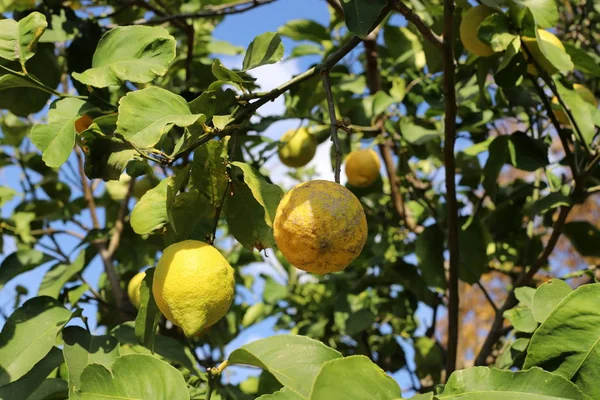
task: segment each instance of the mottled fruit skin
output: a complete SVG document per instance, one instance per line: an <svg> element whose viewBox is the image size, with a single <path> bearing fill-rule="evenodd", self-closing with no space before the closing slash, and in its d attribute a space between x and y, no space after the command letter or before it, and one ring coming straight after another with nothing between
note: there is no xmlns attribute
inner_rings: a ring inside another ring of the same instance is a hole
<svg viewBox="0 0 600 400"><path fill-rule="evenodd" d="M93 121L93 119L87 114L85 114L75 121L75 129L78 134L81 133L87 129L92 125Z"/></svg>
<svg viewBox="0 0 600 400"><path fill-rule="evenodd" d="M367 225L365 213L359 200L345 187L334 182L319 180L314 180L297 185L284 196L278 207L274 222L274 235L277 246L290 263L301 270L317 274L341 271L347 267L361 252L367 240Z"/></svg>
<svg viewBox="0 0 600 400"><path fill-rule="evenodd" d="M127 291L129 299L136 309L139 309L141 300L140 288L143 280L146 274L144 271L135 275L129 282Z"/></svg>
<svg viewBox="0 0 600 400"><path fill-rule="evenodd" d="M597 108L598 106L598 102L593 93L586 87L577 83L573 84L573 88L578 95L586 102L592 105ZM566 113L561 109L554 109L553 112L559 122L564 125L570 125L570 122ZM552 104L559 104L558 100L555 95L552 100Z"/></svg>
<svg viewBox="0 0 600 400"><path fill-rule="evenodd" d="M483 57L490 56L495 53L491 46L478 39L477 32L479 27L486 18L491 15L499 12L499 10L483 5L479 5L468 10L463 17L460 25L459 32L461 41L466 50L478 56Z"/></svg>
<svg viewBox="0 0 600 400"><path fill-rule="evenodd" d="M543 54L535 37L521 37L522 42L531 54L538 65L550 75L552 75L558 71L550 61ZM564 44L553 34L543 29L538 29L538 34L541 40L548 44L559 48L563 52L565 52ZM527 72L532 75L537 76L538 72L536 66L532 63L528 63ZM524 51L525 59L528 59L528 54Z"/></svg>
<svg viewBox="0 0 600 400"><path fill-rule="evenodd" d="M303 128L287 131L281 138L282 146L279 148L278 153L280 160L283 164L289 167L298 168L304 166L312 160L316 152L317 144L316 138L307 131L309 130Z"/></svg>
<svg viewBox="0 0 600 400"><path fill-rule="evenodd" d="M349 153L349 154L346 160L345 171L349 184L356 187L367 187L374 183L378 178L381 165L380 160L376 152L371 149L362 149Z"/></svg>
<svg viewBox="0 0 600 400"><path fill-rule="evenodd" d="M198 334L206 328L213 325L225 315L233 302L235 289L234 270L217 249L203 242L194 240L187 240L170 245L166 248L157 264L154 276L152 289L157 306L165 317L174 324L182 328L186 336L190 337Z"/></svg>

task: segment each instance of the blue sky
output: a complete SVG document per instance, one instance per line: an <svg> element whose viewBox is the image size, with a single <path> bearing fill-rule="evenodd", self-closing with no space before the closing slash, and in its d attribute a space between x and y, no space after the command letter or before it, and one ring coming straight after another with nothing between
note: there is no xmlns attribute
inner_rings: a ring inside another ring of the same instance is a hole
<svg viewBox="0 0 600 400"><path fill-rule="evenodd" d="M219 25L214 34L216 39L228 41L245 49L255 36L270 31L275 31L289 20L296 19L310 19L328 25L329 16L325 0L279 0L271 4L257 8L246 13L226 17L225 21ZM313 58L302 58L256 69L252 73L265 91L279 85L305 69L317 60ZM10 282L0 293L0 308L6 313L10 312L17 285L25 286L29 291L28 297L34 296L45 273L48 269L49 265L24 274ZM249 341L274 334L272 328L275 318L271 318L248 329L228 346L227 350L231 351ZM315 166L321 179L333 179L329 158L329 141L321 145L311 165ZM7 186L20 190L19 184L20 170L15 167L8 167L0 170L0 185ZM272 160L267 166L271 172L272 179L286 188L293 183L286 175L286 169L276 160ZM298 126L298 121L286 121L274 124L265 134L277 139L284 131ZM95 284L102 271L101 264L97 258L86 269L84 276L90 283ZM283 111L283 103L281 99L260 109L261 115L277 114ZM254 274L261 272L274 276L273 267L264 263L245 268ZM248 375L248 370L232 369L225 374L225 378L236 382ZM61 244L69 251L77 245L77 240L67 236L60 236ZM225 57L221 60L229 67L241 67L242 57ZM13 241L5 237L4 246L0 260L15 250ZM90 320L91 329L96 328L94 307L86 307L83 312ZM19 203L21 199L15 199L2 208L2 217L9 216L13 207ZM418 313L425 326L429 325L431 319L429 310L423 309ZM402 372L394 376L404 388L408 385L408 376ZM286 38L283 39L287 55L295 43ZM90 226L88 215L83 222ZM74 197L82 194L74 189ZM409 358L412 352L405 346ZM0 326L4 322L0 315ZM103 220L102 211L99 219ZM72 259L77 256L74 252Z"/></svg>

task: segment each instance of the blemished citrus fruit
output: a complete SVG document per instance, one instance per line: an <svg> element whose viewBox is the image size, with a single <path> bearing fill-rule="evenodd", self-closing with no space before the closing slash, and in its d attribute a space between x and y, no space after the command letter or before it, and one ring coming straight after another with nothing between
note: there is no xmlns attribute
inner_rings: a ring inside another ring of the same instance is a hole
<svg viewBox="0 0 600 400"><path fill-rule="evenodd" d="M235 288L234 271L227 261L217 249L203 242L195 240L187 240L170 245L166 248L156 266L152 288L154 297L158 307L164 316L170 321L181 328L188 337L195 336L206 328L215 324L227 313L233 301Z"/></svg>
<svg viewBox="0 0 600 400"><path fill-rule="evenodd" d="M573 88L578 95L586 102L593 105L594 107L598 107L598 102L593 93L586 87L577 83L573 84ZM566 125L570 125L570 122L564 110L560 109L556 109L552 111L560 123ZM552 104L559 104L558 100L555 95L552 100Z"/></svg>
<svg viewBox="0 0 600 400"><path fill-rule="evenodd" d="M309 133L306 128L288 130L281 138L282 146L279 148L278 153L280 159L283 164L289 167L298 168L303 166L312 160L315 154L317 146L317 141L315 137Z"/></svg>
<svg viewBox="0 0 600 400"><path fill-rule="evenodd" d="M478 56L483 57L489 56L495 53L492 47L480 40L477 35L478 28L487 17L495 13L499 13L499 10L483 5L479 5L468 10L463 17L460 25L459 32L461 41L466 50Z"/></svg>
<svg viewBox="0 0 600 400"><path fill-rule="evenodd" d="M85 114L75 121L75 129L78 134L81 133L87 129L92 125L93 121L93 119L87 114Z"/></svg>
<svg viewBox="0 0 600 400"><path fill-rule="evenodd" d="M312 180L298 185L289 191L282 199L277 209L273 227L275 240L281 252L291 264L302 270L317 274L342 271L361 253L367 238L367 225L365 213L359 200L345 187L334 182L319 180Z"/></svg>
<svg viewBox="0 0 600 400"><path fill-rule="evenodd" d="M141 300L140 288L143 280L146 274L144 270L135 275L129 282L127 292L130 300L136 309L139 309Z"/></svg>
<svg viewBox="0 0 600 400"><path fill-rule="evenodd" d="M381 165L380 160L376 152L371 149L363 149L351 152L350 152L346 160L345 170L349 185L359 187L367 187L374 183L377 179Z"/></svg>
<svg viewBox="0 0 600 400"><path fill-rule="evenodd" d="M550 61L543 54L535 37L522 37L521 40L539 66L550 75L554 74L558 71ZM565 52L564 44L552 33L542 29L538 29L538 34L541 40L547 44L558 48L563 52ZM526 71L532 75L537 76L538 72L536 67L533 63L529 63ZM525 59L528 59L528 53L524 52Z"/></svg>

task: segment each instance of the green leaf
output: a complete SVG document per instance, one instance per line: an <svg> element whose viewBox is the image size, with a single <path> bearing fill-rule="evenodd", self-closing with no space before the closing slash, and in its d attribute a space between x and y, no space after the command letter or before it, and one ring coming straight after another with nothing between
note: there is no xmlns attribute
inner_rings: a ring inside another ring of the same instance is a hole
<svg viewBox="0 0 600 400"><path fill-rule="evenodd" d="M574 66L569 56L563 48L556 46L549 42L542 40L539 34L539 30L536 29L535 32L537 43L542 53L555 68L562 72L568 72L572 70ZM535 1L540 1L538 0L532 0ZM549 1L547 0L541 0L544 1Z"/></svg>
<svg viewBox="0 0 600 400"><path fill-rule="evenodd" d="M0 70L0 109L6 109L18 116L24 117L42 110L51 96L51 94L46 91L41 90L38 85L34 85L22 78L13 75L9 75ZM58 63L54 45L49 43L40 43L36 53L27 63L28 73L50 88L54 90L60 81L62 70ZM9 69L16 70L20 69L20 65L16 60L5 65Z"/></svg>
<svg viewBox="0 0 600 400"><path fill-rule="evenodd" d="M67 398L68 394L68 384L65 380L54 378L48 378L41 382L39 386L35 388L35 390L33 394L26 399L28 400L46 400L63 399Z"/></svg>
<svg viewBox="0 0 600 400"><path fill-rule="evenodd" d="M305 400L306 398L299 395L295 392L285 387L280 390L274 393L270 394L266 394L257 398L256 400Z"/></svg>
<svg viewBox="0 0 600 400"><path fill-rule="evenodd" d="M522 7L526 7L530 10L536 24L541 28L551 28L557 26L559 14L556 3L552 0L511 0L516 4Z"/></svg>
<svg viewBox="0 0 600 400"><path fill-rule="evenodd" d="M436 398L432 392L428 392L430 393L425 393L416 395L410 398L412 400L436 400Z"/></svg>
<svg viewBox="0 0 600 400"><path fill-rule="evenodd" d="M484 367L474 367L454 372L450 377L441 394L435 396L441 400L459 399L488 400L506 400L510 399L529 400L562 400L566 399L577 400L589 400L574 384L563 378L538 368L533 368L527 371L514 372Z"/></svg>
<svg viewBox="0 0 600 400"><path fill-rule="evenodd" d="M439 382L441 375L441 370L443 363L443 350L436 340L428 337L423 336L421 337L414 338L415 357L415 361L417 368L417 374L420 379L425 379L428 375L432 376L435 382Z"/></svg>
<svg viewBox="0 0 600 400"><path fill-rule="evenodd" d="M444 269L444 245L445 239L444 234L439 225L435 224L427 227L419 234L415 243L415 252L419 262L418 266L426 280L428 286L443 288L446 286L446 279Z"/></svg>
<svg viewBox="0 0 600 400"><path fill-rule="evenodd" d="M393 104L397 103L397 100L393 98L389 95L383 91L379 91L373 95L372 102L373 100L372 107L372 116L377 117L382 114L386 112L389 107Z"/></svg>
<svg viewBox="0 0 600 400"><path fill-rule="evenodd" d="M92 61L92 67L81 73L73 72L73 78L84 84L102 88L111 85L120 85L126 81L141 83L146 83L158 76L163 76L167 71L170 63L175 57L176 42L166 29L159 27L135 26L126 26L112 29L102 36L94 53Z"/></svg>
<svg viewBox="0 0 600 400"><path fill-rule="evenodd" d="M540 215L544 214L548 211L562 206L570 206L572 203L571 197L564 194L560 192L553 192L542 198L534 202L531 207L531 214L536 215Z"/></svg>
<svg viewBox="0 0 600 400"><path fill-rule="evenodd" d="M243 70L246 71L261 66L279 62L283 58L284 52L284 48L280 36L276 33L272 32L268 32L258 36L249 44L243 62Z"/></svg>
<svg viewBox="0 0 600 400"><path fill-rule="evenodd" d="M30 9L34 7L38 1L34 0L0 0L0 12L11 11L25 11Z"/></svg>
<svg viewBox="0 0 600 400"><path fill-rule="evenodd" d="M572 288L565 282L559 279L552 279L542 284L535 292L532 302L532 310L533 316L538 323L543 323L554 309L566 296L572 292Z"/></svg>
<svg viewBox="0 0 600 400"><path fill-rule="evenodd" d="M85 266L85 251L81 251L76 260L72 263L68 265L64 264L58 264L53 267L45 274L38 291L38 296L47 296L55 298L58 298L63 286L71 280L77 274L82 271Z"/></svg>
<svg viewBox="0 0 600 400"><path fill-rule="evenodd" d="M72 98L66 98L57 100L51 104L48 114L48 124L37 124L32 128L30 137L32 141L43 153L42 159L49 167L54 168L61 166L68 158L72 151L75 144L75 121L89 109L93 107L83 100Z"/></svg>
<svg viewBox="0 0 600 400"><path fill-rule="evenodd" d="M254 197L265 210L265 221L269 227L272 227L276 211L280 201L283 196L283 191L279 186L269 183L260 175L258 171L248 164L238 161L230 163L233 165L241 169L244 175L244 180L251 190Z"/></svg>
<svg viewBox="0 0 600 400"><path fill-rule="evenodd" d="M515 168L532 172L549 165L548 152L548 146L541 140L532 138L526 135L525 133L517 131L509 136L508 147L508 153L510 162Z"/></svg>
<svg viewBox="0 0 600 400"><path fill-rule="evenodd" d="M379 16L386 5L386 0L342 0L346 24L349 30L356 35L364 39L370 32L373 28Z"/></svg>
<svg viewBox="0 0 600 400"><path fill-rule="evenodd" d="M117 357L111 367L110 371L100 364L88 364L81 374L81 400L127 399L136 400L162 400L166 399L173 400L189 400L190 396L185 382L182 375L178 370L166 363L152 356L139 354L130 354Z"/></svg>
<svg viewBox="0 0 600 400"><path fill-rule="evenodd" d="M0 206L1 206L13 199L17 192L13 189L7 186L0 186Z"/></svg>
<svg viewBox="0 0 600 400"><path fill-rule="evenodd" d="M526 307L531 308L533 303L533 297L535 293L535 289L534 288L523 286L525 287L519 287L515 289L515 296L516 298L521 304L522 305Z"/></svg>
<svg viewBox="0 0 600 400"><path fill-rule="evenodd" d="M572 120L566 112L565 113L574 127L574 121L583 137L581 139L578 134L574 137L584 140L586 146L590 146L596 133L592 113L596 110L595 106L588 103L573 90L566 87L562 83L559 78L555 78L554 81L560 97L569 109L575 121Z"/></svg>
<svg viewBox="0 0 600 400"><path fill-rule="evenodd" d="M194 155L191 174L194 185L209 201L214 208L221 207L222 200L229 181L227 171L227 159L228 137L220 140L212 140L197 149Z"/></svg>
<svg viewBox="0 0 600 400"><path fill-rule="evenodd" d="M117 132L123 135L127 140L141 148L152 147L158 143L166 133L170 131L174 125L181 127L187 127L197 122L204 123L206 117L202 114L192 114L185 99L167 90L157 87L149 87L144 89L132 92L121 98L119 102L119 116L117 122Z"/></svg>
<svg viewBox="0 0 600 400"><path fill-rule="evenodd" d="M0 118L0 128L4 137L0 139L0 143L16 147L20 146L24 138L31 129L31 124L19 118L12 113L8 112Z"/></svg>
<svg viewBox="0 0 600 400"><path fill-rule="evenodd" d="M600 66L598 60L598 56L594 57L595 54L591 54L569 43L564 43L565 48L567 53L570 57L575 66L575 68L587 75L591 75L596 77L600 77Z"/></svg>
<svg viewBox="0 0 600 400"><path fill-rule="evenodd" d="M330 360L340 358L341 354L318 341L303 336L285 335L279 335L255 341L232 352L228 359L229 364L236 364L256 366L270 372L283 385L305 398L309 397L313 383L323 364Z"/></svg>
<svg viewBox="0 0 600 400"><path fill-rule="evenodd" d="M115 358L119 356L119 351L118 342L114 337L107 335L94 336L84 329L76 326L71 326L63 329L64 353L64 359L68 370L69 384L69 399L80 399L79 393L80 383L80 379L82 372L87 365L92 363L103 365L109 367Z"/></svg>
<svg viewBox="0 0 600 400"><path fill-rule="evenodd" d="M597 372L600 367L600 310L595 305L600 294L600 284L589 284L580 287L567 295L549 315L533 335L524 365L524 369L537 366L573 381L583 392L595 399L600 397L600 383L597 378Z"/></svg>
<svg viewBox="0 0 600 400"><path fill-rule="evenodd" d="M22 377L50 352L54 346L57 334L71 318L72 313L51 297L36 297L27 301L20 307L16 309L6 322L0 334L0 386L13 382Z"/></svg>
<svg viewBox="0 0 600 400"><path fill-rule="evenodd" d="M248 82L237 73L223 66L219 59L216 59L212 66L212 73L218 80L226 82L231 82L241 84Z"/></svg>
<svg viewBox="0 0 600 400"><path fill-rule="evenodd" d="M275 243L273 235L273 228L266 223L267 215L265 212L265 208L256 200L252 191L246 183L242 182L235 182L233 186L232 195L226 196L225 205L225 215L231 234L245 247L249 250L257 249L260 250L267 248L273 247Z"/></svg>
<svg viewBox="0 0 600 400"><path fill-rule="evenodd" d="M600 241L600 231L593 225L585 221L574 221L565 224L564 233L571 242L577 251L584 257L595 257L600 256L600 248L598 244Z"/></svg>
<svg viewBox="0 0 600 400"><path fill-rule="evenodd" d="M205 197L195 190L178 194L169 207L169 219L171 230L169 230L165 239L172 243L184 240L190 238L201 240L205 240L207 234L211 234L213 229L216 210Z"/></svg>
<svg viewBox="0 0 600 400"><path fill-rule="evenodd" d="M138 235L148 234L163 227L169 222L169 218L167 210L167 191L170 178L165 178L157 186L145 193L133 209L130 222L133 229Z"/></svg>
<svg viewBox="0 0 600 400"><path fill-rule="evenodd" d="M401 118L399 123L402 136L407 142L413 144L417 145L421 145L442 136L442 132L434 129L430 129L422 126L415 123L409 118Z"/></svg>
<svg viewBox="0 0 600 400"><path fill-rule="evenodd" d="M535 331L538 325L532 314L531 308L522 306L518 306L504 312L503 316L508 319L517 331L531 333Z"/></svg>
<svg viewBox="0 0 600 400"><path fill-rule="evenodd" d="M174 339L169 337L157 335L154 340L154 354L159 356L168 361L182 366L186 368L190 371L195 371L195 360L188 347ZM134 322L127 322L116 327L111 331L111 335L115 337L121 345L120 351L122 355L134 353L139 354L152 354L151 350L139 345L135 333Z"/></svg>
<svg viewBox="0 0 600 400"><path fill-rule="evenodd" d="M477 31L477 35L480 40L490 45L495 52L499 52L508 49L509 45L518 37L510 32L510 22L508 17L502 13L494 13L486 18L480 25Z"/></svg>
<svg viewBox="0 0 600 400"><path fill-rule="evenodd" d="M7 256L2 262L0 266L0 291L8 281L22 273L24 273L44 264L54 259L54 258L37 250L31 249L26 249L22 250L19 250Z"/></svg>
<svg viewBox="0 0 600 400"><path fill-rule="evenodd" d="M300 41L306 40L320 44L331 39L326 27L315 21L304 19L297 19L288 21L288 22L277 30L280 35L288 37L293 40Z"/></svg>
<svg viewBox="0 0 600 400"><path fill-rule="evenodd" d="M263 292L263 299L269 304L274 304L283 299L288 295L289 291L288 287L279 283L269 276L264 276L265 284Z"/></svg>
<svg viewBox="0 0 600 400"><path fill-rule="evenodd" d="M161 316L162 315L153 296L152 289L152 285L155 268L150 268L145 271L146 273L140 287L140 307L135 322L135 334L140 344L154 351L154 344L158 323Z"/></svg>
<svg viewBox="0 0 600 400"><path fill-rule="evenodd" d="M18 60L21 65L22 71L26 71L25 64L35 53L38 40L42 36L48 25L45 16L38 12L33 12L17 22L11 19L0 20L0 58L11 61Z"/></svg>
<svg viewBox="0 0 600 400"><path fill-rule="evenodd" d="M324 363L314 382L309 399L314 400L321 400L337 398L351 400L392 400L401 397L401 390L395 380L389 376L366 356L358 355L344 358L334 359Z"/></svg>
<svg viewBox="0 0 600 400"><path fill-rule="evenodd" d="M459 241L462 250L460 253L461 262L460 275L460 279L471 284L478 282L481 275L488 270L488 263L489 259L487 254L487 250L490 240L490 233L479 219L475 218L466 228L463 227L460 232Z"/></svg>
<svg viewBox="0 0 600 400"><path fill-rule="evenodd" d="M29 399L31 394L33 394L51 372L57 368L63 361L63 355L62 351L53 346L49 353L21 378L7 385L0 387L0 399Z"/></svg>
<svg viewBox="0 0 600 400"><path fill-rule="evenodd" d="M119 138L105 135L99 132L93 130L89 130L80 135L85 144L90 149L86 156L84 169L87 177L91 179L100 178L104 180L118 180L123 172L128 163L136 157L137 152L131 144Z"/></svg>

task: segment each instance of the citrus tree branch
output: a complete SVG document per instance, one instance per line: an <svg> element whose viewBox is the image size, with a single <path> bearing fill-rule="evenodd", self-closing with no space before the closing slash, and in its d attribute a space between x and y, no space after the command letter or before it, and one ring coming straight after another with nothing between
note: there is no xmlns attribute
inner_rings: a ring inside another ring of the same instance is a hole
<svg viewBox="0 0 600 400"><path fill-rule="evenodd" d="M459 245L458 206L455 181L456 165L454 150L456 139L456 122L457 106L456 102L454 44L453 26L454 22L454 0L444 0L443 53L444 101L445 106L444 129L444 154L445 174L448 241L449 259L448 294L448 338L446 352L446 379L455 371L456 365L459 336L459 264L460 260Z"/></svg>
<svg viewBox="0 0 600 400"><path fill-rule="evenodd" d="M442 50L443 46L443 42L442 38L435 33L432 29L428 27L420 17L409 7L400 0L391 0L390 2L394 10L398 11L401 14L418 29L420 33L436 47ZM445 33L443 37L446 37Z"/></svg>
<svg viewBox="0 0 600 400"><path fill-rule="evenodd" d="M338 134L338 122L336 116L335 106L329 74L329 70L323 70L322 75L323 83L326 94L330 123L331 135L331 139L333 143L335 152L335 182L340 184L341 162L342 156Z"/></svg>

